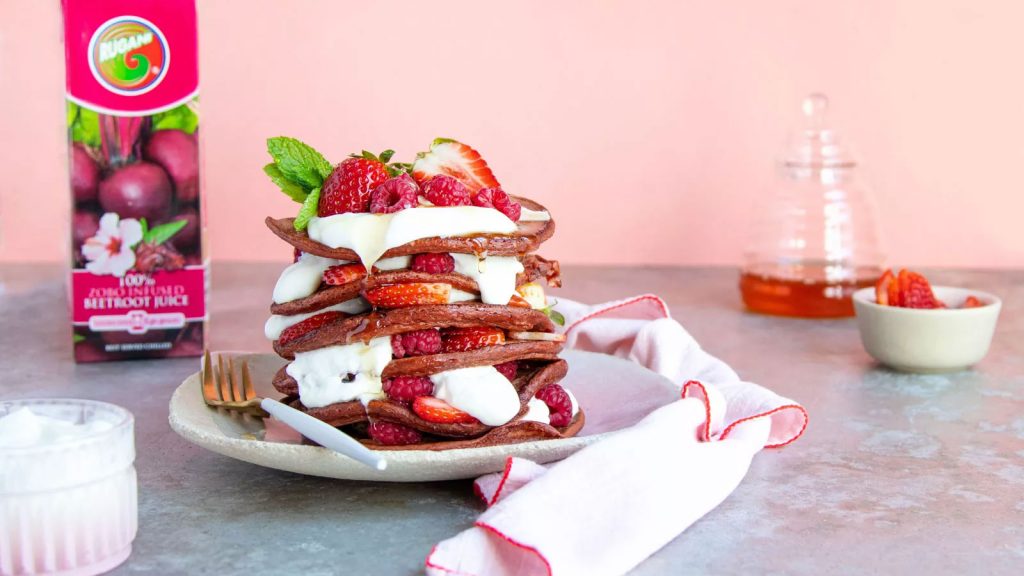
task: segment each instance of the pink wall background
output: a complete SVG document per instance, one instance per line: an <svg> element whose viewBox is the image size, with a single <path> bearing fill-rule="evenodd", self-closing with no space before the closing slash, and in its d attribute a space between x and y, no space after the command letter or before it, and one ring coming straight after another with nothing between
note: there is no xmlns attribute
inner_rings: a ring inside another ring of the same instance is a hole
<svg viewBox="0 0 1024 576"><path fill-rule="evenodd" d="M265 214L290 215L296 208L261 174L266 136L285 134L305 139L337 160L352 150L394 148L407 158L441 134L461 139L481 149L507 190L537 198L553 211L560 229L544 252L572 263L734 264L739 260L752 205L770 186L774 161L804 93L820 89L832 97L836 120L866 160L893 264L986 267L1024 267L1024 82L1020 74L1024 2L935 3L923 0L840 2L805 0L693 2L525 1L516 2L200 0L202 100L211 249L214 259L287 259L290 250L262 227ZM62 44L57 0L2 0L0 16L0 261L62 260L64 241L62 224L68 203L64 163Z"/></svg>

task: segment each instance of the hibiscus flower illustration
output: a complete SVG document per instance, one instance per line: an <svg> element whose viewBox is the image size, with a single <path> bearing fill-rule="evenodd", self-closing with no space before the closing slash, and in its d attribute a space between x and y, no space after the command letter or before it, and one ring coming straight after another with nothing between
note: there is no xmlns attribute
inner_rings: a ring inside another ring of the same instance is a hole
<svg viewBox="0 0 1024 576"><path fill-rule="evenodd" d="M86 269L94 274L101 275L112 275L121 277L136 264L136 255L133 248L143 237L143 227L137 219L120 219L116 213L106 213L100 218L98 231L95 236L86 240L82 246L82 254L88 261Z"/></svg>

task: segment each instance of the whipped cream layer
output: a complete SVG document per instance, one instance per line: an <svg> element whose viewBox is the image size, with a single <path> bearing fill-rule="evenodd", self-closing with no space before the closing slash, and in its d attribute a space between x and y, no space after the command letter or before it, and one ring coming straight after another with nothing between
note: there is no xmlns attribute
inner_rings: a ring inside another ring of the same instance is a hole
<svg viewBox="0 0 1024 576"><path fill-rule="evenodd" d="M280 304L310 296L318 289L322 281L324 271L334 265L342 264L348 262L303 253L298 261L288 266L281 274L273 290L273 299L274 303Z"/></svg>
<svg viewBox="0 0 1024 576"><path fill-rule="evenodd" d="M522 418L523 421L534 421L546 424L550 424L550 410L546 403L535 397L529 400L527 413Z"/></svg>
<svg viewBox="0 0 1024 576"><path fill-rule="evenodd" d="M523 206L521 208L520 221L526 222L535 221L550 221L551 219L550 214L544 210L533 210Z"/></svg>
<svg viewBox="0 0 1024 576"><path fill-rule="evenodd" d="M481 299L485 304L507 305L516 289L516 276L525 270L522 264L516 257L492 256L480 259L477 255L452 253L455 264L455 272L465 275L476 281L480 290Z"/></svg>
<svg viewBox="0 0 1024 576"><path fill-rule="evenodd" d="M445 371L430 376L430 380L434 383L434 396L471 415L484 424L490 426L500 426L510 421L518 414L520 407L519 397L512 383L492 366L479 366Z"/></svg>
<svg viewBox="0 0 1024 576"><path fill-rule="evenodd" d="M309 318L318 314L331 311L337 311L351 315L360 314L369 310L371 305L362 298L355 298L308 313L285 316L286 315L271 315L265 323L265 335L268 340L274 340L278 339L284 330Z"/></svg>
<svg viewBox="0 0 1024 576"><path fill-rule="evenodd" d="M448 301L449 304L463 302L473 301L478 300L478 295L453 288L452 288L449 294Z"/></svg>
<svg viewBox="0 0 1024 576"><path fill-rule="evenodd" d="M507 305L516 288L516 276L524 270L522 263L515 257L492 256L481 258L475 255L453 253L455 271L471 278L478 284L481 293L480 300L488 304ZM324 272L332 266L349 263L304 253L298 261L288 266L279 277L273 293L273 302L280 304L311 296L321 285ZM272 316L265 328L268 339L275 339L280 331L314 314L335 309L352 314L364 312L369 308L342 308L330 307L301 317L293 322L286 321L300 316ZM409 268L411 261L410 255L377 260L375 266L379 271L390 271ZM449 303L477 300L476 296L453 288Z"/></svg>
<svg viewBox="0 0 1024 576"><path fill-rule="evenodd" d="M383 397L381 375L392 359L393 352L389 335L372 339L367 343L359 342L351 344L330 346L307 352L296 353L294 361L288 365L286 372L296 380L302 404L310 408L324 407L331 404L359 399L365 404L371 400Z"/></svg>
<svg viewBox="0 0 1024 576"><path fill-rule="evenodd" d="M298 261L288 266L279 277L273 292L273 302L280 304L307 297L315 293L321 284L324 272L332 266L352 263L347 261L332 259L303 253ZM408 268L411 261L411 256L401 256L379 260L375 263L376 268L383 271L388 271Z"/></svg>
<svg viewBox="0 0 1024 576"><path fill-rule="evenodd" d="M392 214L348 213L312 218L308 226L308 238L332 248L345 248L354 251L369 270L387 250L417 240L434 237L446 237L491 234L512 235L519 227L503 214L495 209L470 206L444 207L426 207L422 206L406 209Z"/></svg>
<svg viewBox="0 0 1024 576"><path fill-rule="evenodd" d="M389 271L409 268L411 263L412 256L407 255L405 256L400 256L378 260L374 265L375 268L382 271Z"/></svg>

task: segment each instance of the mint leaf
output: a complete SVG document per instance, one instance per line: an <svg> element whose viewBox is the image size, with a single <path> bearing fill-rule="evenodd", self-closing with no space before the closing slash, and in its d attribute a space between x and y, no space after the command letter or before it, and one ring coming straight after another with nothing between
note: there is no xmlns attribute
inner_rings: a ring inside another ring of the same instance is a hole
<svg viewBox="0 0 1024 576"><path fill-rule="evenodd" d="M544 314L548 316L554 323L560 326L565 326L565 319L563 315L559 312L550 307L548 307L541 310Z"/></svg>
<svg viewBox="0 0 1024 576"><path fill-rule="evenodd" d="M189 103L187 103L177 107L152 115L152 129L155 131L160 130L175 129L183 131L190 134L194 133L198 126L199 120L198 116Z"/></svg>
<svg viewBox="0 0 1024 576"><path fill-rule="evenodd" d="M305 199L301 208L294 221L294 227L298 232L306 229L311 218L317 216L317 212L321 189L318 187L312 190Z"/></svg>
<svg viewBox="0 0 1024 576"><path fill-rule="evenodd" d="M82 335L77 333L73 333L73 343L78 343L86 341L86 337Z"/></svg>
<svg viewBox="0 0 1024 576"><path fill-rule="evenodd" d="M563 327L565 324L565 317L559 312L553 309L556 304L557 306L557 300L552 299L548 306L540 310L543 313L556 324Z"/></svg>
<svg viewBox="0 0 1024 576"><path fill-rule="evenodd" d="M288 196L293 200L300 203L304 202L308 194L307 189L301 185L288 179L284 175L275 163L270 163L265 166L263 170L278 187Z"/></svg>
<svg viewBox="0 0 1024 576"><path fill-rule="evenodd" d="M69 101L67 102L66 123L70 128L77 117L79 112L79 106L73 102Z"/></svg>
<svg viewBox="0 0 1024 576"><path fill-rule="evenodd" d="M155 244L162 244L171 238L187 225L187 220L180 220L163 224L154 227L145 232L143 236L143 242Z"/></svg>
<svg viewBox="0 0 1024 576"><path fill-rule="evenodd" d="M332 166L321 154L311 147L293 138L285 137L274 137L267 140L267 148L281 173L288 179L309 189L321 186L324 180L332 171Z"/></svg>
<svg viewBox="0 0 1024 576"><path fill-rule="evenodd" d="M72 141L79 142L91 147L97 147L101 145L99 122L98 116L96 112L84 107L69 103L68 117L71 118L72 114L70 107L74 106L77 111L69 125Z"/></svg>
<svg viewBox="0 0 1024 576"><path fill-rule="evenodd" d="M138 219L139 222L141 226L143 237L145 237L148 233L149 229L148 224L148 222L146 218L143 217Z"/></svg>

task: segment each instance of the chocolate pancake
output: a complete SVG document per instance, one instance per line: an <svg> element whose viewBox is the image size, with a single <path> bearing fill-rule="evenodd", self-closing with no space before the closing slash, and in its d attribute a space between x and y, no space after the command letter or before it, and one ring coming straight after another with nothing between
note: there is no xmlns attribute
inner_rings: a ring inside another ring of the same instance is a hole
<svg viewBox="0 0 1024 576"><path fill-rule="evenodd" d="M272 314L293 315L313 312L355 298L364 291L386 284L411 283L446 283L459 290L479 294L479 287L475 280L467 276L456 273L432 274L408 270L379 271L364 278L341 285L332 285L322 284L317 292L307 297L284 303L272 303L270 310ZM560 267L557 261L550 261L535 255L523 256L524 272L517 275L516 286L542 279L551 286L561 286Z"/></svg>
<svg viewBox="0 0 1024 576"><path fill-rule="evenodd" d="M292 400L291 405L309 414L334 426L343 426L363 421L374 420L383 420L403 425L433 436L456 438L465 438L481 436L494 429L516 424L528 412L527 404L541 388L560 381L567 374L567 363L563 360L557 360L526 370L517 376L513 383L518 392L521 406L519 413L510 423L497 427L492 427L478 422L472 423L443 423L429 422L420 418L406 405L388 400L373 400L365 408L362 403L356 400L334 404L319 408L306 408L297 400ZM558 431L549 425L543 425L553 430Z"/></svg>
<svg viewBox="0 0 1024 576"><path fill-rule="evenodd" d="M378 311L346 317L324 325L282 345L274 340L274 350L280 357L293 360L295 353L309 351L333 345L341 345L359 341L367 342L375 337L430 328L489 326L516 331L554 332L554 324L543 312L530 309L469 302L459 304L416 306Z"/></svg>
<svg viewBox="0 0 1024 576"><path fill-rule="evenodd" d="M417 356L392 360L384 370L382 375L384 379L400 376L428 376L443 371L476 366L490 366L513 360L556 360L562 348L562 343L541 341L514 341L498 346L491 346L469 351ZM279 392L289 395L298 393L298 384L286 371L287 366L283 366L275 375L273 385Z"/></svg>
<svg viewBox="0 0 1024 576"><path fill-rule="evenodd" d="M414 444L393 446L383 445L371 440L361 439L362 443L371 449L384 451L407 450L422 450L437 451L457 449L486 447L542 440L574 437L581 431L585 424L585 413L581 408L570 424L563 428L556 428L548 424L534 421L514 421L502 426L494 428L480 437L465 439L433 439Z"/></svg>
<svg viewBox="0 0 1024 576"><path fill-rule="evenodd" d="M518 229L513 235L478 235L462 237L436 237L421 239L390 249L383 254L381 258L386 258L423 253L451 253L482 254L504 256L515 256L536 251L542 243L553 235L555 228L554 220L542 221L518 222ZM359 261L358 255L354 251L343 248L331 248L309 238L305 231L299 232L294 229L294 218L275 219L268 216L265 221L269 229L280 238L300 251L324 257L342 260ZM529 199L518 197L511 197L525 207L534 210L547 210L543 206Z"/></svg>
<svg viewBox="0 0 1024 576"><path fill-rule="evenodd" d="M344 285L336 286L322 284L318 291L307 297L279 304L275 303L271 305L270 310L272 314L289 316L312 312L359 297L362 290L362 282L350 282Z"/></svg>
<svg viewBox="0 0 1024 576"><path fill-rule="evenodd" d="M524 271L517 276L517 286L542 279L551 287L561 287L560 265L558 261L552 260L548 260L535 254L529 254L524 256L520 259L524 267Z"/></svg>

